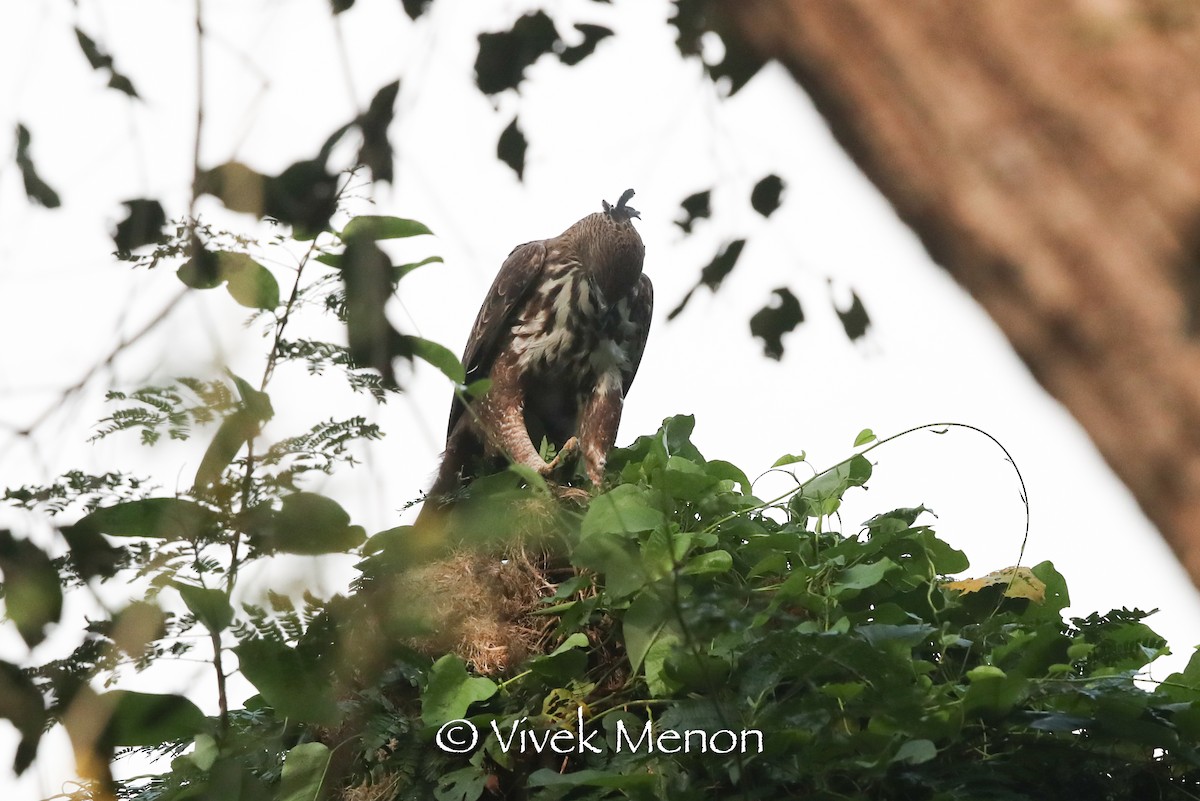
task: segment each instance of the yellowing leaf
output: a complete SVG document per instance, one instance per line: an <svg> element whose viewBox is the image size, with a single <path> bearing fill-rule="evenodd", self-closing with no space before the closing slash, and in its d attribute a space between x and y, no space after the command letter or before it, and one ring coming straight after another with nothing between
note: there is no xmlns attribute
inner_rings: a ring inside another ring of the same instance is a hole
<svg viewBox="0 0 1200 801"><path fill-rule="evenodd" d="M980 578L967 579L944 583L943 587L965 594L976 592L988 587L1004 586L1003 596L1013 598L1025 598L1040 604L1045 600L1046 584L1035 576L1030 568L1021 566L1000 569Z"/></svg>

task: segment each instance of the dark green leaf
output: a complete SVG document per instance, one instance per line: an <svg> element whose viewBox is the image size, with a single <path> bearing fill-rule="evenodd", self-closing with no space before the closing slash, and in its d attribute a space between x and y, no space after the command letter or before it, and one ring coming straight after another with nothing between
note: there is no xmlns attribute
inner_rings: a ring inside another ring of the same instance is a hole
<svg viewBox="0 0 1200 801"><path fill-rule="evenodd" d="M681 203L682 209L686 216L681 220L675 222L685 233L690 234L696 222L701 219L709 218L711 214L710 200L711 196L711 190L705 190L688 196Z"/></svg>
<svg viewBox="0 0 1200 801"><path fill-rule="evenodd" d="M857 293L851 290L851 305L844 311L834 303L835 310L843 326L846 335L853 343L865 335L870 325L870 320L865 308Z"/></svg>
<svg viewBox="0 0 1200 801"><path fill-rule="evenodd" d="M163 230L167 221L165 212L158 200L136 199L123 202L127 210L127 217L118 223L113 237L118 257L122 259L129 259L133 251L141 246L160 242L165 238Z"/></svg>
<svg viewBox="0 0 1200 801"><path fill-rule="evenodd" d="M560 60L567 66L573 66L579 63L592 54L601 40L613 35L613 31L606 27L598 25L582 23L577 23L574 27L585 36L581 44L564 49L559 55Z"/></svg>
<svg viewBox="0 0 1200 801"><path fill-rule="evenodd" d="M394 81L378 90L365 113L359 118L358 123L363 139L358 155L357 162L370 168L374 181L392 182L394 178L393 153L387 134L394 115L394 108L400 85L399 81Z"/></svg>
<svg viewBox="0 0 1200 801"><path fill-rule="evenodd" d="M208 250L199 236L193 235L189 249L189 258L177 271L176 275L182 283L191 288L204 290L215 288L223 282L220 272L220 264L218 255Z"/></svg>
<svg viewBox="0 0 1200 801"><path fill-rule="evenodd" d="M74 30L76 35L77 41L89 64L95 70L106 69L112 66L113 61L111 57L100 50L95 41L83 32L77 26Z"/></svg>
<svg viewBox="0 0 1200 801"><path fill-rule="evenodd" d="M509 31L479 34L479 50L475 64L476 84L483 93L491 95L517 86L523 78L524 71L541 56L552 51L560 42L554 24L543 10L525 15L518 19Z"/></svg>
<svg viewBox="0 0 1200 801"><path fill-rule="evenodd" d="M47 715L42 695L29 677L17 666L5 661L0 661L0 718L9 720L21 735L21 740L17 748L12 770L19 775L31 764L36 754L37 746L47 721Z"/></svg>
<svg viewBox="0 0 1200 801"><path fill-rule="evenodd" d="M264 422L274 417L274 411L268 394L255 388L248 382L231 371L227 370L228 374L233 381L238 391L242 407L257 419Z"/></svg>
<svg viewBox="0 0 1200 801"><path fill-rule="evenodd" d="M745 245L745 239L738 239L724 245L708 264L702 269L699 281L684 297L681 301L668 315L668 319L673 319L682 312L696 290L701 286L705 286L715 292L724 280L733 270Z"/></svg>
<svg viewBox="0 0 1200 801"><path fill-rule="evenodd" d="M70 560L80 577L86 581L94 577L109 578L115 575L122 562L125 551L110 544L101 533L91 527L78 525L69 525L61 528L60 532L68 543Z"/></svg>
<svg viewBox="0 0 1200 801"><path fill-rule="evenodd" d="M341 13L353 7L355 0L329 0L333 14L336 15Z"/></svg>
<svg viewBox="0 0 1200 801"><path fill-rule="evenodd" d="M751 199L751 204L755 211L765 217L769 217L780 205L784 183L778 176L771 174L760 180L752 190Z"/></svg>
<svg viewBox="0 0 1200 801"><path fill-rule="evenodd" d="M207 719L197 706L185 697L168 694L154 694L119 690L100 695L100 701L112 704L112 713L106 738L113 746L152 746L172 741L188 740L206 728Z"/></svg>
<svg viewBox="0 0 1200 801"><path fill-rule="evenodd" d="M330 218L336 210L338 177L329 173L323 159L298 161L287 168L279 176L267 180L264 189L264 210L266 215L293 226L304 235L313 235L327 229Z"/></svg>
<svg viewBox="0 0 1200 801"><path fill-rule="evenodd" d="M514 170L519 180L523 180L527 147L527 141L518 124L518 118L514 117L511 123L502 131L497 144L497 158Z"/></svg>
<svg viewBox="0 0 1200 801"><path fill-rule="evenodd" d="M77 522L76 527L111 536L190 540L210 534L216 527L218 519L214 512L192 501L175 498L151 498L140 500L130 501L98 509Z"/></svg>
<svg viewBox="0 0 1200 801"><path fill-rule="evenodd" d="M401 0L404 11L408 15L410 19L415 20L426 10L430 0Z"/></svg>
<svg viewBox="0 0 1200 801"><path fill-rule="evenodd" d="M405 337L413 354L435 367L456 384L461 384L465 379L465 369L457 355L445 347L431 340L411 336Z"/></svg>
<svg viewBox="0 0 1200 801"><path fill-rule="evenodd" d="M23 539L18 540L7 529L0 529L0 571L3 575L4 602L7 616L16 625L18 632L27 645L32 648L44 640L46 626L59 620L62 609L62 595L59 575L49 557L33 543Z"/></svg>
<svg viewBox="0 0 1200 801"><path fill-rule="evenodd" d="M385 312L385 306L395 288L392 281L394 270L390 260L372 238L350 235L343 255L341 272L346 298L345 309L348 340L350 355L356 365L373 368L379 372L388 388L397 386L392 362L395 357L412 358L410 343L390 324Z"/></svg>
<svg viewBox="0 0 1200 801"><path fill-rule="evenodd" d="M300 653L284 644L273 640L246 639L233 649L238 656L241 672L258 690L269 705L274 708L279 716L293 718L299 721L329 725L335 724L340 716L328 676L318 665L302 657Z"/></svg>
<svg viewBox="0 0 1200 801"><path fill-rule="evenodd" d="M217 634L225 630L232 623L234 612L227 594L221 590L201 587L175 582L175 586L188 609L195 617L210 633Z"/></svg>
<svg viewBox="0 0 1200 801"><path fill-rule="evenodd" d="M763 340L765 355L778 361L784 353L783 336L792 331L805 320L802 308L797 298L787 287L774 289L774 294L778 303L774 306L765 306L754 314L750 320L750 330L753 335Z"/></svg>
<svg viewBox="0 0 1200 801"><path fill-rule="evenodd" d="M106 70L111 74L107 86L116 89L133 98L139 97L129 78L116 70L113 58L101 49L94 40L87 35L80 28L74 27L77 41L89 64L95 70Z"/></svg>
<svg viewBox="0 0 1200 801"><path fill-rule="evenodd" d="M281 510L271 515L249 534L253 543L262 550L309 555L346 552L366 541L365 530L360 526L350 525L350 517L338 503L318 494L303 491L283 497Z"/></svg>
<svg viewBox="0 0 1200 801"><path fill-rule="evenodd" d="M427 684L421 700L421 717L426 726L435 727L449 721L463 718L472 703L490 698L497 692L498 686L488 678L469 676L461 659L452 654L447 654L436 661L430 670Z"/></svg>
<svg viewBox="0 0 1200 801"><path fill-rule="evenodd" d="M27 128L18 122L17 129L17 140L16 163L22 175L26 195L32 200L48 208L58 208L61 204L61 200L58 194L40 177L35 168L30 152L31 136Z"/></svg>
<svg viewBox="0 0 1200 801"><path fill-rule="evenodd" d="M225 468L231 463L243 446L259 434L262 420L243 408L232 413L223 420L203 456L195 477L193 487L199 490L218 482Z"/></svg>

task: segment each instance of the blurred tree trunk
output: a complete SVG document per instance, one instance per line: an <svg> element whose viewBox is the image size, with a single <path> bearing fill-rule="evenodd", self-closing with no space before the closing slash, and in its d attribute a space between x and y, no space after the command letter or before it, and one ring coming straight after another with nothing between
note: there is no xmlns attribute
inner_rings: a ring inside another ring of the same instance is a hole
<svg viewBox="0 0 1200 801"><path fill-rule="evenodd" d="M722 0L726 33L760 57L779 59L813 98L840 141L923 241L928 250L989 312L1042 385L1076 417L1200 586L1200 230L1200 4L1186 0Z"/></svg>

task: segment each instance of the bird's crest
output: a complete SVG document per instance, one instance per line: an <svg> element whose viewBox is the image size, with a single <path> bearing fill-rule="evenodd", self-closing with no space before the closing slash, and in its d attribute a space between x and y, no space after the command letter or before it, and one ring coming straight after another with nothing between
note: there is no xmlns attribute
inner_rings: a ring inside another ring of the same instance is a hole
<svg viewBox="0 0 1200 801"><path fill-rule="evenodd" d="M640 219L640 213L635 209L626 205L634 195L636 191L631 188L624 191L615 207L611 206L606 200L602 200L603 210L609 217L618 222L623 222L633 218Z"/></svg>

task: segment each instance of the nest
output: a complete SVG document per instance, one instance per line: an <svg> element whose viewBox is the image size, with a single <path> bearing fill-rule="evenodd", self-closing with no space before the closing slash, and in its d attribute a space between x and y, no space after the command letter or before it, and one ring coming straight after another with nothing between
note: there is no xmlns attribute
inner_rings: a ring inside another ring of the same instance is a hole
<svg viewBox="0 0 1200 801"><path fill-rule="evenodd" d="M553 593L554 587L546 578L547 558L543 553L533 558L521 547L494 554L460 551L408 571L398 578L400 594L419 602L426 631L422 636L410 638L409 644L421 652L436 655L452 653L460 657L479 675L497 675L542 649L552 621L533 614L542 599Z"/></svg>

